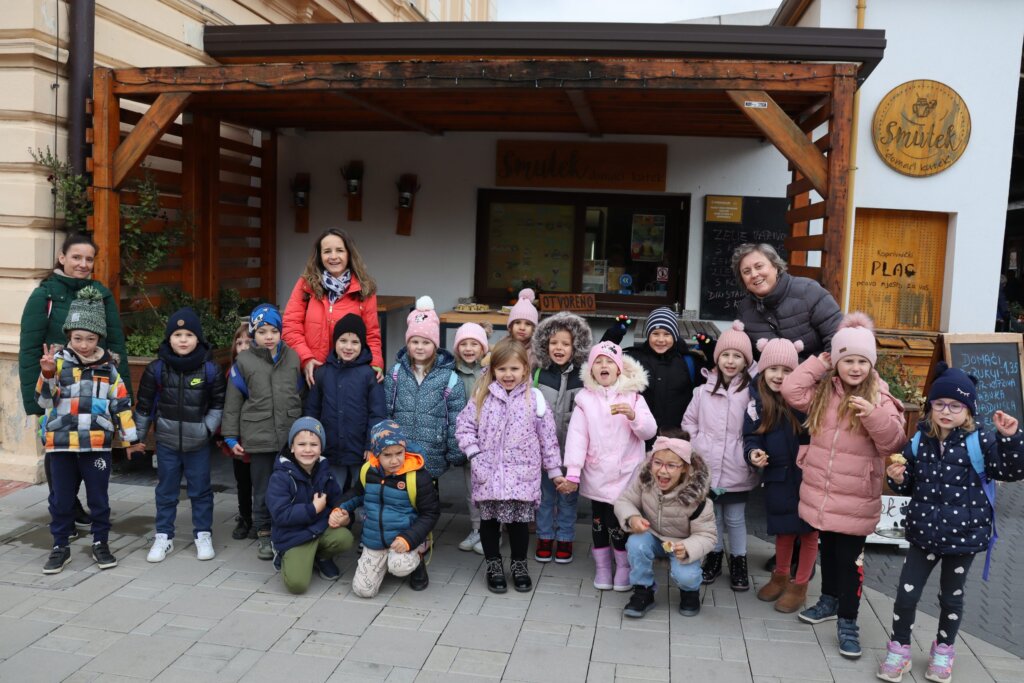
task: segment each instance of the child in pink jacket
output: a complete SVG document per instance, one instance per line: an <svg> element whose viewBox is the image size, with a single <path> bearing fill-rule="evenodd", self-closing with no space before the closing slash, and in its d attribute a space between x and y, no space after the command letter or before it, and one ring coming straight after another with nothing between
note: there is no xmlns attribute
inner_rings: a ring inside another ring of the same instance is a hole
<svg viewBox="0 0 1024 683"><path fill-rule="evenodd" d="M695 389L693 398L683 416L682 428L689 433L694 450L703 457L711 472L711 492L708 496L713 499L718 536L714 550L706 555L703 566L703 583L710 584L722 573L724 539L728 533L731 586L734 591L748 591L749 585L746 557L747 534L745 512L749 491L757 486L760 474L745 462L743 446L744 417L750 400L749 385L751 381L752 345L741 321L735 321L731 328L721 334L713 354L714 370L701 370L708 381Z"/></svg>
<svg viewBox="0 0 1024 683"><path fill-rule="evenodd" d="M559 492L572 493L579 486L580 493L592 500L592 551L596 567L594 585L599 590L629 591L632 587L625 534L614 515L614 504L645 457L645 441L655 436L658 427L641 393L647 387L648 375L639 362L624 354L618 345L605 341L594 346L581 370L584 389L578 393L566 436L565 453L566 480L559 485ZM616 569L613 576L612 568L613 556Z"/></svg>
<svg viewBox="0 0 1024 683"><path fill-rule="evenodd" d="M799 614L801 621L814 624L838 618L837 632L840 654L851 659L861 656L857 618L863 577L862 554L866 537L874 531L880 519L882 483L887 456L902 449L907 440L902 405L888 393L888 387L873 368L877 358L872 320L864 313L851 313L844 318L831 343L832 352L809 358L783 380L782 396L792 407L806 414L811 443L796 459L803 475L800 491L799 516L820 531L821 596L817 604Z"/></svg>

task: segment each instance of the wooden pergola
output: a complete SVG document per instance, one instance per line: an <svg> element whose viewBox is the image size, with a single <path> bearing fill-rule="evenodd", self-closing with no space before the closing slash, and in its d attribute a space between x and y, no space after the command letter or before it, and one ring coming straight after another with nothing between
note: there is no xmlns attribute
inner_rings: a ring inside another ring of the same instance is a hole
<svg viewBox="0 0 1024 683"><path fill-rule="evenodd" d="M181 267L154 279L181 285L197 296L213 296L222 283L235 279L261 283L247 294L271 295L274 289L276 130L413 131L436 136L452 131L545 132L601 135L702 136L761 138L772 144L788 159L793 178L786 188L792 272L818 279L841 301L844 274L853 92L883 55L884 35L880 31L661 25L653 26L553 25L484 24L456 30L446 25L349 25L272 27L226 27L206 32L207 51L228 65L213 67L97 68L94 75L92 184L95 237L101 248L96 277L112 285L118 280L119 204L135 200L123 187L149 156L179 161L181 172L158 172L162 205L189 213L195 225L194 240L181 251ZM260 148L222 138L220 124L236 124L266 131ZM822 252L821 267L807 267L806 252ZM125 108L126 101L149 105L143 114ZM823 220L821 234L808 235L810 221ZM217 263L224 256L248 261L232 267Z"/></svg>

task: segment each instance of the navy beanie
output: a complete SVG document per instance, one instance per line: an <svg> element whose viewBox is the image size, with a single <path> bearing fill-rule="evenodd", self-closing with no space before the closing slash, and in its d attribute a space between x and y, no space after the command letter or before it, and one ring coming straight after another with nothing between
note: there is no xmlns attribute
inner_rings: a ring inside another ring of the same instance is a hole
<svg viewBox="0 0 1024 683"><path fill-rule="evenodd" d="M341 318L334 326L332 338L332 347L336 344L341 335L345 333L353 333L357 335L362 346L367 347L366 336L366 328L365 323L359 314L349 313Z"/></svg>
<svg viewBox="0 0 1024 683"><path fill-rule="evenodd" d="M957 368L949 368L945 362L940 361L936 366L935 378L929 391L927 398L930 407L930 403L939 399L949 399L958 401L966 405L973 417L977 415L977 401L976 378Z"/></svg>
<svg viewBox="0 0 1024 683"><path fill-rule="evenodd" d="M182 329L193 332L201 343L205 343L203 332L199 316L196 313L192 308L185 307L175 312L169 316L165 332L165 338L169 339L174 332Z"/></svg>
<svg viewBox="0 0 1024 683"><path fill-rule="evenodd" d="M671 308L665 307L660 307L651 311L646 320L644 330L645 337L650 337L651 332L657 329L662 329L668 332L672 335L674 341L678 342L679 338L678 318L676 313Z"/></svg>

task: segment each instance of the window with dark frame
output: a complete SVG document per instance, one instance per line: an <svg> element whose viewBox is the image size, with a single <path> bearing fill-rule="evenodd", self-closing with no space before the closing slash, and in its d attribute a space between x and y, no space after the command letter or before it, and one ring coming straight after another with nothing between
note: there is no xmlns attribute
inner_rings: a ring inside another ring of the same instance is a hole
<svg viewBox="0 0 1024 683"><path fill-rule="evenodd" d="M520 286L532 286L543 292L593 293L599 307L626 309L667 305L685 298L686 251L689 239L688 195L653 195L480 189L478 195L475 295L479 302L506 303Z"/></svg>

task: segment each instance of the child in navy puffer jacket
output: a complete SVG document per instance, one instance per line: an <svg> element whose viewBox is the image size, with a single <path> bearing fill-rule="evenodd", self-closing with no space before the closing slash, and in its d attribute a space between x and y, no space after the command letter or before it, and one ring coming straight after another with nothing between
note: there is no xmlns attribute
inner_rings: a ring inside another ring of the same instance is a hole
<svg viewBox="0 0 1024 683"><path fill-rule="evenodd" d="M426 589L428 582L424 555L428 537L440 516L439 497L428 472L424 469L422 456L407 451L408 440L397 423L386 419L374 426L371 433L372 452L367 463L362 466L359 479L340 504L340 513L343 523L359 505L364 505L367 515L362 530L363 549L352 584L352 591L360 597L371 598L376 595L387 572L400 577L410 575L410 588L417 591Z"/></svg>
<svg viewBox="0 0 1024 683"><path fill-rule="evenodd" d="M341 513L333 509L341 500L341 491L322 452L326 444L324 426L312 417L301 417L294 422L289 433L289 444L277 460L267 488L266 501L272 520L272 537L275 567L279 569L286 588L293 594L304 593L308 588L314 566L324 580L335 580L341 575L332 558L353 546L353 536L348 529L342 528L344 521Z"/></svg>
<svg viewBox="0 0 1024 683"><path fill-rule="evenodd" d="M939 624L936 638L932 645L925 679L942 682L951 680L954 657L954 642L963 616L965 579L975 555L989 549L994 527L994 511L969 451L976 447L985 480L1019 481L1024 478L1024 434L1018 428L1018 420L1000 410L993 414L997 435L978 424L976 381L961 370L939 363L928 397L925 414L914 440L903 449L904 465L897 456L887 468L888 481L894 492L912 497L906 515L906 538L910 544L898 584L892 624L892 639L876 676L882 680L899 681L911 665L911 632L915 619L916 607L932 569L941 564ZM990 560L986 556L985 579Z"/></svg>
<svg viewBox="0 0 1024 683"><path fill-rule="evenodd" d="M371 352L366 341L366 327L360 315L348 314L335 324L332 337L332 348L325 363L314 370L315 381L305 401L304 413L320 420L326 431L327 446L324 453L343 492L348 491L358 478L359 469L369 454L369 436L372 426L385 419L386 410L383 390L371 365Z"/></svg>

